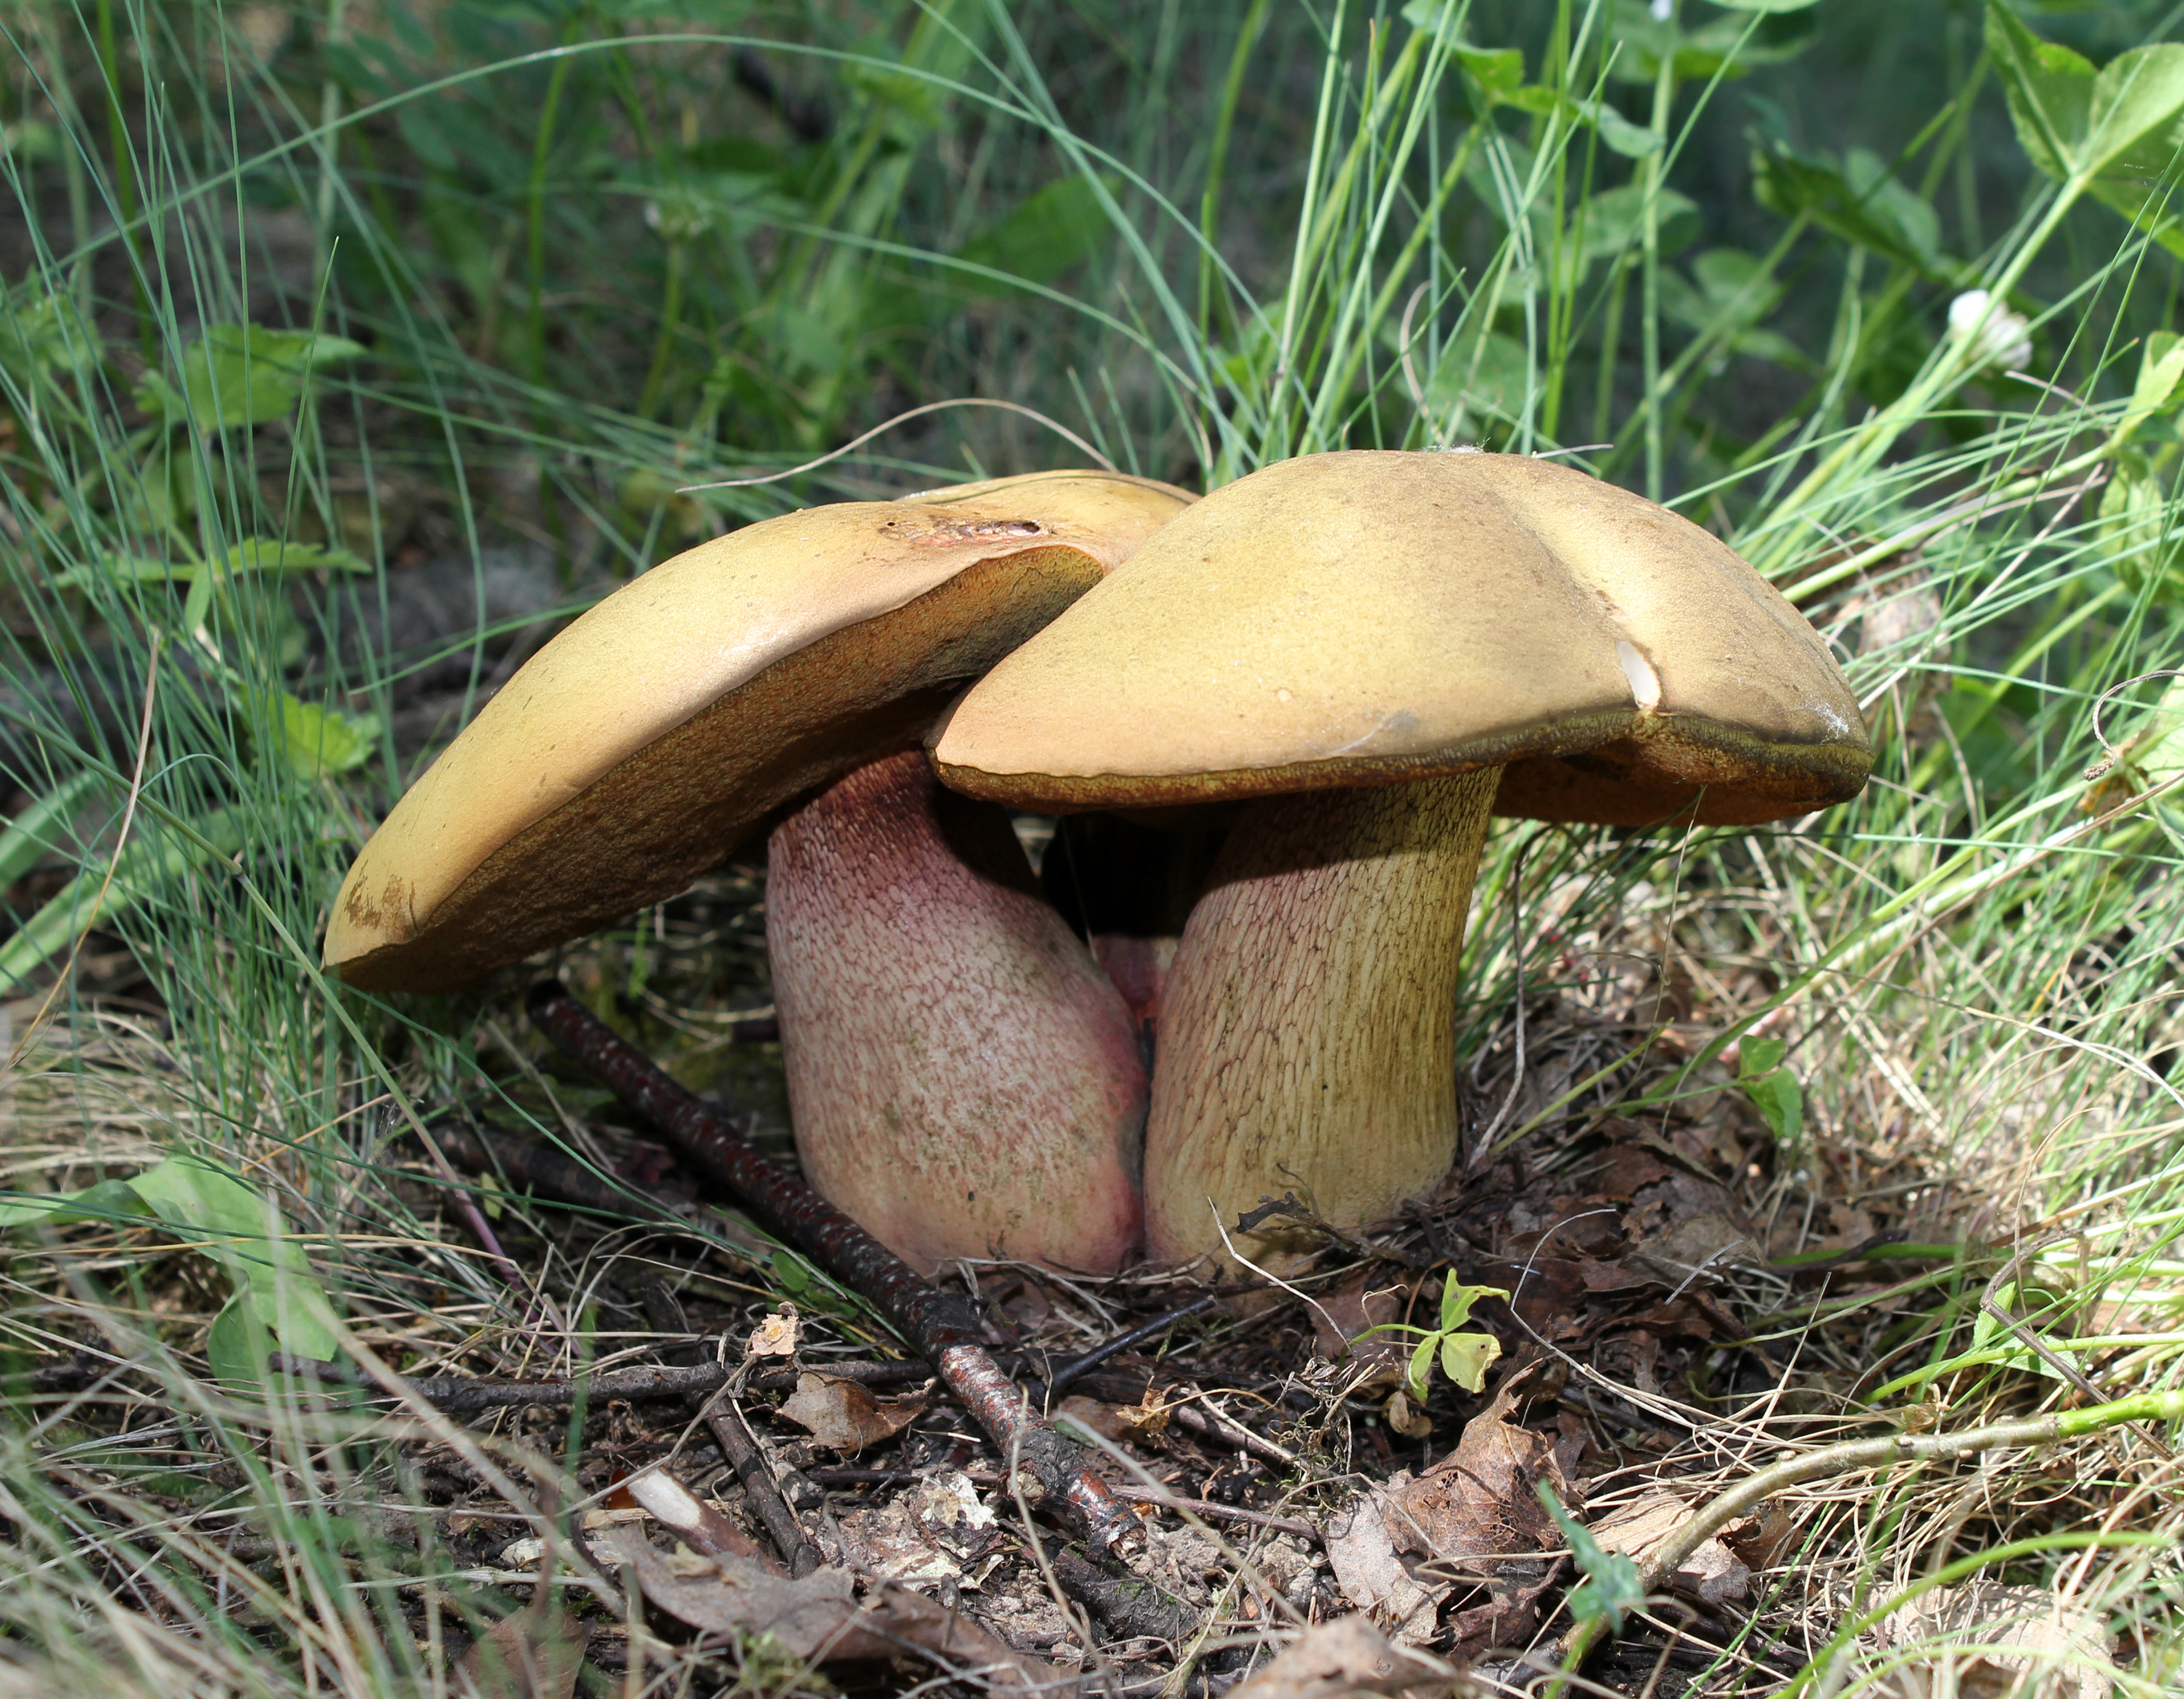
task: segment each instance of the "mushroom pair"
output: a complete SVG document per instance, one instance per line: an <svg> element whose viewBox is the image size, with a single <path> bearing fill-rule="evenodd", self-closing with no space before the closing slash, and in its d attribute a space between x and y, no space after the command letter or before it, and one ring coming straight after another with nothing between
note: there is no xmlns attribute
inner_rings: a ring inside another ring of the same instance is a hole
<svg viewBox="0 0 2184 1699"><path fill-rule="evenodd" d="M1171 487L1112 474L1060 472L785 515L712 541L644 574L581 616L524 665L399 803L359 856L337 896L324 945L327 965L364 989L445 992L678 893L745 843L771 832L766 930L800 1156L816 1186L903 1256L928 1271L949 1255L1008 1254L1067 1267L1113 1269L1141 1240L1139 1156L1147 1083L1128 1011L1082 944L1041 897L1003 809L941 792L918 745L952 695L1061 611L1191 499Z"/></svg>
<svg viewBox="0 0 2184 1699"><path fill-rule="evenodd" d="M1162 985L1144 1157L1145 1245L1160 1261L1222 1254L1223 1232L1252 1258L1293 1255L1279 1228L1237 1239L1238 1214L1287 1190L1307 1193L1323 1218L1355 1227L1431 1189L1457 1153L1455 983L1474 874L1491 813L1627 825L1758 823L1855 795L1870 761L1855 702L1815 632L1726 546L1663 509L1571 470L1518 456L1353 452L1283 461L1192 504L1167 487L1075 473L783 516L692 551L604 601L528 663L389 818L344 885L326 955L350 982L377 989L445 989L676 891L775 814L834 785L775 832L768 920L800 1153L820 1189L914 1262L1000 1251L1080 1268L1115 1267L1135 1248L1137 1064L1130 1011L1036 894L1003 817L965 799L1045 811L1240 804ZM783 587L810 578L822 613L788 616ZM908 747L928 727L939 790ZM984 676L943 716L953 687Z"/></svg>

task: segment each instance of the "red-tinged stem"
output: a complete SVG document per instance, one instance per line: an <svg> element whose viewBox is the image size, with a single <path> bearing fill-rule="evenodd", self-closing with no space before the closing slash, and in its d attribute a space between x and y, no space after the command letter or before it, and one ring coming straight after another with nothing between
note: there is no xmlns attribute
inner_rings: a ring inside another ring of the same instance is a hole
<svg viewBox="0 0 2184 1699"><path fill-rule="evenodd" d="M535 985L528 997L532 1017L555 1045L594 1073L621 1100L655 1125L694 1170L771 1218L783 1236L873 1306L933 1368L1010 1462L1038 1481L1042 1501L1064 1506L1096 1549L1134 1546L1139 1540L1137 1520L1088 1469L1083 1451L1030 1412L1024 1399L978 1340L975 1318L964 1300L940 1291L804 1182L768 1159L705 1105L611 1031L555 981Z"/></svg>
<svg viewBox="0 0 2184 1699"><path fill-rule="evenodd" d="M943 790L919 751L874 760L839 781L777 827L769 844L766 931L799 1160L811 1184L916 1267L929 1273L952 1258L1001 1256L1070 1270L1112 1272L1134 1254L1141 1239L1140 1152L1148 1083L1129 1011L1091 955L1042 894L1005 810Z"/></svg>

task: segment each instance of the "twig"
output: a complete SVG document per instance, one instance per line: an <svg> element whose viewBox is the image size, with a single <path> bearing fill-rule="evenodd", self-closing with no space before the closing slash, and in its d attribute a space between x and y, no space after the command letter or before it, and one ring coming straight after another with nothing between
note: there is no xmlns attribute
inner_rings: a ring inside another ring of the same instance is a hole
<svg viewBox="0 0 2184 1699"><path fill-rule="evenodd" d="M1209 1294L1106 1341L1067 1364L1051 1376L1047 1384L1048 1400L1060 1397L1069 1385L1110 1357L1162 1335L1176 1324L1214 1306L1219 1301L1217 1295Z"/></svg>
<svg viewBox="0 0 2184 1699"><path fill-rule="evenodd" d="M752 1506L788 1566L792 1579L800 1579L819 1567L823 1558L786 1502L766 1457L747 1428L731 1382L702 1414L706 1426L740 1479Z"/></svg>
<svg viewBox="0 0 2184 1699"><path fill-rule="evenodd" d="M1761 1471L1721 1494L1692 1514L1643 1566L1644 1590L1652 1592L1717 1532L1787 1487L1819 1479L1906 1462L1952 1459L2006 1447L2036 1446L2081 1437L2128 1423L2184 1420L2184 1389L2141 1394L2089 1408L1996 1423L1955 1433L1921 1436L1903 1433L1824 1447ZM1575 1671L1604 1633L1603 1618L1593 1616L1574 1624L1557 1648L1557 1660L1564 1671ZM1560 1683L1547 1689L1547 1699L1557 1699Z"/></svg>
<svg viewBox="0 0 2184 1699"><path fill-rule="evenodd" d="M1156 1490L1124 1485L1114 1488L1117 1496L1129 1501L1151 1504L1184 1512L1210 1521L1231 1522L1261 1528L1324 1545L1323 1532L1314 1524L1301 1518L1283 1517L1199 1498L1186 1497Z"/></svg>
<svg viewBox="0 0 2184 1699"><path fill-rule="evenodd" d="M535 985L528 1000L532 1017L556 1046L591 1070L624 1102L657 1126L693 1167L771 1217L786 1236L869 1302L928 1360L1001 1451L1028 1473L1040 1500L1067 1508L1095 1549L1134 1548L1141 1543L1135 1519L1088 1467L1083 1451L1024 1407L1021 1395L978 1339L976 1318L963 1301L942 1293L805 1184L772 1161L716 1115L595 1018L556 981Z"/></svg>

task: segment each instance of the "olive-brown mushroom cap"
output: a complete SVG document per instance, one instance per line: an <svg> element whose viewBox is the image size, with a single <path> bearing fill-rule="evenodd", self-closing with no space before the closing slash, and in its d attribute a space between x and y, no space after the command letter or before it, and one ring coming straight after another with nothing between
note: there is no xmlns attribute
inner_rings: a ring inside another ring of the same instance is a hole
<svg viewBox="0 0 2184 1699"><path fill-rule="evenodd" d="M1503 765L1497 813L1639 826L1689 817L1706 824L1753 824L1847 800L1862 788L1871 757L1856 701L1818 634L1780 594L1717 538L1667 510L1572 469L1523 456L1350 450L1283 461L1217 490L1163 529L1119 571L1000 664L935 727L933 758L956 789L1022 807L1123 807L1377 783Z"/></svg>
<svg viewBox="0 0 2184 1699"><path fill-rule="evenodd" d="M359 855L335 901L324 957L349 983L369 989L447 990L682 890L791 803L876 755L911 745L953 691L1044 626L1193 499L1173 487L1120 475L1065 471L995 481L886 502L840 504L780 515L701 545L647 572L584 614L526 664L403 799Z"/></svg>

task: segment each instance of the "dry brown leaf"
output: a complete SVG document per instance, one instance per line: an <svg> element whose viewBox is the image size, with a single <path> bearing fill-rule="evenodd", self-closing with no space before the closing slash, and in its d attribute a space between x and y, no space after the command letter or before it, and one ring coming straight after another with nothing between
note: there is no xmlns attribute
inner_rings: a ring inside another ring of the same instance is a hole
<svg viewBox="0 0 2184 1699"><path fill-rule="evenodd" d="M1324 1531L1324 1547L1337 1580L1349 1602L1401 1641L1421 1644L1435 1634L1438 1606L1451 1589L1423 1583L1405 1563L1397 1549L1402 1518L1389 1493L1376 1490L1356 1495L1329 1520Z"/></svg>
<svg viewBox="0 0 2184 1699"><path fill-rule="evenodd" d="M838 1568L822 1568L799 1579L780 1579L734 1558L714 1559L710 1574L679 1574L644 1540L629 1530L617 1530L615 1542L648 1601L686 1624L723 1635L770 1635L786 1652L813 1663L889 1661L908 1652L1000 1691L1036 1691L1043 1699L1075 1699L1078 1685L1045 1662L1015 1650L980 1627L903 1586L883 1582L861 1606L850 1574Z"/></svg>
<svg viewBox="0 0 2184 1699"><path fill-rule="evenodd" d="M1645 1568L1691 1516L1691 1507L1675 1494L1663 1490L1652 1492L1604 1517L1590 1529L1603 1551L1622 1552ZM1741 1557L1719 1538L1708 1540L1680 1565L1668 1584L1674 1590L1715 1607L1747 1596L1751 1571Z"/></svg>
<svg viewBox="0 0 2184 1699"><path fill-rule="evenodd" d="M1942 1647L1892 1672L1886 1691L1902 1699L1927 1699L1953 1693L1966 1699L2107 1699L2114 1690L2111 1637L2101 1619L2043 1589L1974 1579L1960 1586L1925 1593L1883 1619L1876 1631L1882 1644L1902 1652L1948 1640L1987 1648L1981 1652L1952 1653Z"/></svg>
<svg viewBox="0 0 2184 1699"><path fill-rule="evenodd" d="M1430 1437L1434 1425L1430 1418L1423 1409L1414 1409L1404 1390L1399 1389L1390 1395L1384 1413L1391 1429L1406 1438L1423 1440Z"/></svg>
<svg viewBox="0 0 2184 1699"><path fill-rule="evenodd" d="M1625 1265L1638 1267L1674 1289L1698 1281L1714 1282L1730 1273L1758 1266L1762 1260L1751 1238L1726 1214L1706 1210L1684 1218L1635 1245L1628 1254Z"/></svg>
<svg viewBox="0 0 2184 1699"><path fill-rule="evenodd" d="M1354 1694L1439 1696L1475 1691L1449 1664L1394 1644L1363 1615L1351 1615L1310 1627L1259 1672L1231 1691L1228 1699L1341 1699Z"/></svg>
<svg viewBox="0 0 2184 1699"><path fill-rule="evenodd" d="M466 1699L571 1699L587 1649L588 1632L572 1613L559 1605L551 1603L503 1618L476 1641L455 1665L454 1691Z"/></svg>
<svg viewBox="0 0 2184 1699"><path fill-rule="evenodd" d="M894 1435L924 1411L929 1400L922 1394L881 1401L857 1383L807 1372L800 1375L795 1392L779 1407L778 1414L807 1429L820 1445L851 1454Z"/></svg>
<svg viewBox="0 0 2184 1699"><path fill-rule="evenodd" d="M799 1315L793 1305L783 1304L777 1311L766 1317L747 1340L746 1356L751 1358L793 1358L799 1346L800 1329Z"/></svg>
<svg viewBox="0 0 2184 1699"><path fill-rule="evenodd" d="M1473 1558L1532 1554L1559 1546L1562 1537L1538 1498L1537 1485L1543 1479L1566 1505L1575 1496L1556 1457L1553 1439L1507 1419L1515 1405L1514 1395L1504 1392L1468 1423L1454 1451L1402 1489L1396 1500L1414 1537L1429 1556L1439 1558Z"/></svg>
<svg viewBox="0 0 2184 1699"><path fill-rule="evenodd" d="M1082 1428L1114 1443L1157 1439L1166 1432L1172 1408L1156 1389L1149 1387L1136 1405L1120 1405L1076 1395L1065 1397L1057 1411Z"/></svg>

